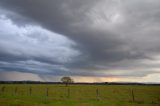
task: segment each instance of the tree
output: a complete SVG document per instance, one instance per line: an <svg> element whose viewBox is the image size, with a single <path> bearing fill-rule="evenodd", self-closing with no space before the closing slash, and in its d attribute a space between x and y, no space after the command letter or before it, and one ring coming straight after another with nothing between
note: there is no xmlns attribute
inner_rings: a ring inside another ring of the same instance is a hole
<svg viewBox="0 0 160 106"><path fill-rule="evenodd" d="M61 81L66 84L67 87L68 85L69 84L74 82L72 78L68 77L63 77L62 76Z"/></svg>

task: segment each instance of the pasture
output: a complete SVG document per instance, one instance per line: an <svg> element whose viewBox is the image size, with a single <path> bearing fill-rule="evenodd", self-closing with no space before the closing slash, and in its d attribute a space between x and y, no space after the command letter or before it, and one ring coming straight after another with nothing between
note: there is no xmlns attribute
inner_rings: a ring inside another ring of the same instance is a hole
<svg viewBox="0 0 160 106"><path fill-rule="evenodd" d="M160 86L135 85L69 85L67 88L65 85L59 84L0 84L0 106L160 106Z"/></svg>

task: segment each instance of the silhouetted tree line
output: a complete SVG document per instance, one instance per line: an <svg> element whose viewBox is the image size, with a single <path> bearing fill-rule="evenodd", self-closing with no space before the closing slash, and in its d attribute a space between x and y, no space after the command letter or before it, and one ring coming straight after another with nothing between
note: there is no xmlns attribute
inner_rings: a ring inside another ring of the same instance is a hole
<svg viewBox="0 0 160 106"><path fill-rule="evenodd" d="M128 83L114 82L106 82L92 83L79 83L73 82L68 84L73 85L155 85L160 86L160 84L148 83ZM0 84L67 84L63 82L48 82L34 81L0 81Z"/></svg>

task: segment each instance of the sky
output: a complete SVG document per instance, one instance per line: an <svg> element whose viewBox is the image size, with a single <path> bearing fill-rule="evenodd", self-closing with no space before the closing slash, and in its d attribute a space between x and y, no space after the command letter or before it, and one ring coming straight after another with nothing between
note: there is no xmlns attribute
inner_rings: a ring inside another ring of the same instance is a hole
<svg viewBox="0 0 160 106"><path fill-rule="evenodd" d="M160 83L160 0L0 0L0 80L23 80L46 81L60 81L60 78L64 76L70 76L77 82L141 82Z"/></svg>

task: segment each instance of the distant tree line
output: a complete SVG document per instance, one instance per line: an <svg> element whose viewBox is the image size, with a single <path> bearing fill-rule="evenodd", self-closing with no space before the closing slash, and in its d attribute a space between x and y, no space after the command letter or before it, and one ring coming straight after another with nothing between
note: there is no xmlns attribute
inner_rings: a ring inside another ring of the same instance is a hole
<svg viewBox="0 0 160 106"><path fill-rule="evenodd" d="M0 81L0 84L65 84L67 86L71 84L72 85L155 85L160 86L160 84L155 84L157 83L153 84L155 83L127 83L113 82L106 82L92 83L80 83L74 82L72 78L70 78L62 77L61 80L63 82L48 82L34 81Z"/></svg>

